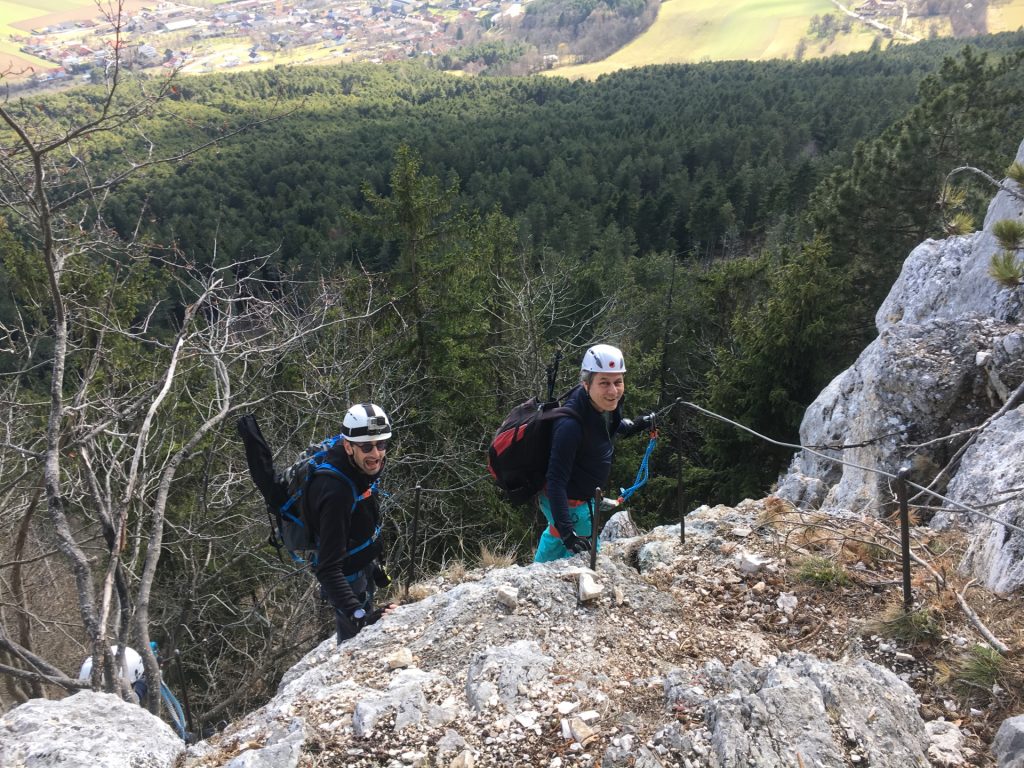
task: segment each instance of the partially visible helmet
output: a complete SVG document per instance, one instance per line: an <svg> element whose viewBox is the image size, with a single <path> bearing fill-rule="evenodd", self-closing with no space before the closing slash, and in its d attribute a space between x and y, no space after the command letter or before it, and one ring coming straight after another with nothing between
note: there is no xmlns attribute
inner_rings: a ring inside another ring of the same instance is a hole
<svg viewBox="0 0 1024 768"><path fill-rule="evenodd" d="M125 647L125 659L124 663L126 676L129 682L135 682L144 678L145 672L143 661L141 657L135 650L130 647Z"/></svg>
<svg viewBox="0 0 1024 768"><path fill-rule="evenodd" d="M345 415L341 432L344 438L352 442L370 442L391 439L391 426L388 416L380 407L371 403L364 403L350 407Z"/></svg>
<svg viewBox="0 0 1024 768"><path fill-rule="evenodd" d="M135 650L130 647L126 647L124 658L124 677L130 684L142 679L144 676L144 665L141 657ZM78 677L81 680L87 680L91 675L93 664L93 656L86 658L81 667ZM110 648L111 653L115 658L119 647L115 645Z"/></svg>
<svg viewBox="0 0 1024 768"><path fill-rule="evenodd" d="M581 372L602 373L624 373L626 368L622 352L616 347L606 344L600 344L590 347L585 354L581 366Z"/></svg>

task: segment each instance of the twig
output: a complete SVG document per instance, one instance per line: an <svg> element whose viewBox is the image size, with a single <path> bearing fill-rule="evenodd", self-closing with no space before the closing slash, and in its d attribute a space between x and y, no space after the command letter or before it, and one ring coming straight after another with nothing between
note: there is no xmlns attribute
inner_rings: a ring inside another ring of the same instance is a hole
<svg viewBox="0 0 1024 768"><path fill-rule="evenodd" d="M984 624L973 609L967 604L964 594L976 582L972 579L964 588L963 593L958 593L951 589L960 607L970 622L978 632L996 651L1005 656L1010 653L1010 648L997 638ZM945 578L941 575L929 564L915 554L911 553L911 557L915 562L925 568L932 576L936 583L945 588L950 588Z"/></svg>

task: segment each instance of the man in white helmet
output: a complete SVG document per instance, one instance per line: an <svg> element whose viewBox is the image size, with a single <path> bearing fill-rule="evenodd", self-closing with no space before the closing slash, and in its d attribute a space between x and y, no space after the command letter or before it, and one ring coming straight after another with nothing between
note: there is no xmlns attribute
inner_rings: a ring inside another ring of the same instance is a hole
<svg viewBox="0 0 1024 768"><path fill-rule="evenodd" d="M145 672L142 657L132 648L126 645L124 655L122 672L124 679L133 691L139 704L145 704L146 695L148 687L145 680ZM89 656L84 660L78 676L78 680L89 680L93 669L93 657ZM110 647L111 656L116 658L119 646L115 645Z"/></svg>
<svg viewBox="0 0 1024 768"><path fill-rule="evenodd" d="M305 512L310 531L318 543L318 561L313 571L320 583L322 593L335 609L337 636L339 643L354 636L364 627L377 621L392 605L374 610L373 599L376 587L386 585L388 580L380 563L382 557L380 537L381 519L373 486L384 468L388 441L392 436L390 419L380 407L371 403L362 403L349 408L344 418L341 433L343 437L328 452L325 458L330 470L317 472L309 483Z"/></svg>
<svg viewBox="0 0 1024 768"><path fill-rule="evenodd" d="M615 437L635 434L650 426L654 415L646 416L635 423L622 417L625 364L622 352L616 347L606 344L598 344L587 349L581 364L580 385L567 396L564 406L573 410L579 418L565 416L554 421L552 430L551 451L544 490L539 497L540 508L549 525L542 534L535 557L535 562L547 562L589 551L592 521L593 495L597 487L606 488L610 473Z"/></svg>

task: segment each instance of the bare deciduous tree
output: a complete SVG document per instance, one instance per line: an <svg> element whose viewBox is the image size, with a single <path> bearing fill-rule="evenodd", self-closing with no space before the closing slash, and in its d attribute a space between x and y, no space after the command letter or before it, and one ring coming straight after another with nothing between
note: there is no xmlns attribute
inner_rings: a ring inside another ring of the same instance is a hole
<svg viewBox="0 0 1024 768"><path fill-rule="evenodd" d="M79 99L72 110L26 101L0 104L0 198L2 247L16 313L2 326L2 404L8 416L0 452L0 489L6 500L2 523L14 542L0 575L5 595L0 608L0 663L12 701L42 693L41 684L126 690L109 647L132 643L144 658L151 710L159 709L161 673L150 643L155 620L184 619L205 608L195 600L214 601L219 573L233 573L225 564L246 558L253 523L225 504L249 484L243 474L208 471L230 438L223 428L231 415L263 402L288 381L287 359L303 351L306 338L345 326L375 311L371 281L360 275L308 284L262 277L269 257L222 260L215 253L208 264L146 239L141 229L118 233L107 225L104 212L118 183L152 166L175 162L212 143L200 137L193 148L162 155L144 133L145 121L173 90L173 79L126 81L115 43L101 99ZM70 571L80 628L53 605L37 615L29 605L28 570L40 590L44 572L52 572L51 601ZM299 373L291 399L308 402L292 412L296 432L308 430L309 376ZM73 679L83 639L97 663L87 684ZM175 557L173 576L161 579L160 565L168 532ZM290 644L270 645L241 655L281 656ZM201 516L192 508L209 493L218 499ZM51 654L37 651L32 635L42 630ZM253 586L254 607L269 590L263 583ZM366 360L357 355L333 360L336 374L351 359ZM163 632L176 646L182 636L177 626ZM116 155L102 148L113 141L124 150ZM165 599L154 607L154 593Z"/></svg>

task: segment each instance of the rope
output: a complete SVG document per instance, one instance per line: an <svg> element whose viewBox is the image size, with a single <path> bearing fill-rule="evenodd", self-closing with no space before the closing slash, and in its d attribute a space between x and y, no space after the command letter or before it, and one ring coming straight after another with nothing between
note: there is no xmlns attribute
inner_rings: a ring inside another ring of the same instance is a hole
<svg viewBox="0 0 1024 768"><path fill-rule="evenodd" d="M652 431L651 436L642 459L633 485L626 489L620 488L620 495L617 502L621 504L628 500L632 495L648 481L649 475L649 460L657 441L657 431Z"/></svg>
<svg viewBox="0 0 1024 768"><path fill-rule="evenodd" d="M769 438L737 422L679 398L674 403L686 406L706 415L736 427L769 443L782 447L805 451L827 461L877 474L893 480L899 480L898 475L879 469L861 465L830 456L802 445L783 442ZM956 501L915 483L905 479L907 485L941 500L959 509L1001 525L1007 528L1024 533L1024 528L988 515L977 509Z"/></svg>
<svg viewBox="0 0 1024 768"><path fill-rule="evenodd" d="M161 680L160 687L161 697L168 708L171 712L171 717L180 737L183 741L187 741L187 732L185 722L185 718L180 704L167 685Z"/></svg>

